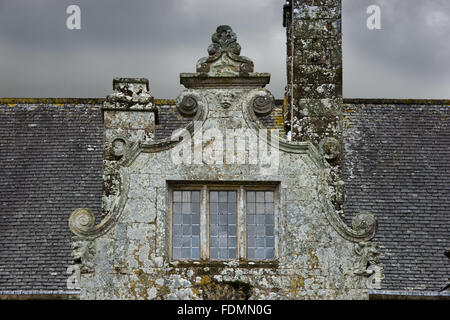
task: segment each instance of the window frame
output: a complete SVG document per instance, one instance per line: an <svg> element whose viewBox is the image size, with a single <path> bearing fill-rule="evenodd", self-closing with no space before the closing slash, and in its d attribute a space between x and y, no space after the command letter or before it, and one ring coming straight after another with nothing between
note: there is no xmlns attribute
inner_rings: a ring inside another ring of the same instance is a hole
<svg viewBox="0 0 450 320"><path fill-rule="evenodd" d="M186 263L196 264L205 261L213 263L227 263L233 261L243 261L251 264L272 263L278 261L278 230L279 208L280 201L279 196L279 183L268 182L254 183L219 183L203 182L199 183L179 182L168 184L169 220L169 249L169 258L171 262ZM174 259L173 254L173 195L174 191L200 191L200 259ZM274 252L273 259L247 259L247 192L251 191L268 191L273 192L274 238ZM215 191L236 191L236 241L236 258L232 259L210 259L210 192Z"/></svg>

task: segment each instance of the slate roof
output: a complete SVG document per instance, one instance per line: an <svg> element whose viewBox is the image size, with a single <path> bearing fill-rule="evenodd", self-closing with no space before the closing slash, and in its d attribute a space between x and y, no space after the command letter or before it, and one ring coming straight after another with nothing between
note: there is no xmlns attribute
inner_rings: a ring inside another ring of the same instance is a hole
<svg viewBox="0 0 450 320"><path fill-rule="evenodd" d="M345 111L345 172L346 192L345 211L349 221L354 214L362 210L369 210L379 219L379 230L374 240L382 246L385 256L381 261L385 266L386 277L382 283L382 290L403 290L440 291L450 277L450 261L445 255L445 250L450 248L450 104L434 101L417 103L389 101L356 101L344 105Z"/></svg>
<svg viewBox="0 0 450 320"><path fill-rule="evenodd" d="M14 105L2 104L0 108L0 275L0 291L66 291L67 267L72 264L71 253L71 234L68 228L68 219L74 208L86 207L100 213L101 205L102 185L101 180L103 131L102 118L98 105L80 105L30 104Z"/></svg>
<svg viewBox="0 0 450 320"><path fill-rule="evenodd" d="M386 278L383 283L383 290L404 290L439 291L450 276L449 260L444 256L444 250L450 248L450 105L441 101L405 102L391 101L345 100L346 176L346 215L349 222L355 213L365 209L374 213L379 220L379 231L375 240L383 246ZM68 226L68 218L75 208L86 207L100 214L102 188L101 175L103 126L100 109L103 99L82 100L41 100L35 103L17 100L0 99L0 106L0 212L0 293L39 291L66 293L66 269L71 263L70 248L71 236ZM174 101L159 101L159 124L156 128L156 138L169 137L171 132L189 120L181 119L174 106ZM275 113L261 120L270 127L282 128L282 115L280 107Z"/></svg>

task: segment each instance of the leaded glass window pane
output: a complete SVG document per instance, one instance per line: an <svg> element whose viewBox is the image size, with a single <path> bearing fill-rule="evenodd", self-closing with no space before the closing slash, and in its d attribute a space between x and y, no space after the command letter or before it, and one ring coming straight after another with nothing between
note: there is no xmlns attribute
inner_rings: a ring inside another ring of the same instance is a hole
<svg viewBox="0 0 450 320"><path fill-rule="evenodd" d="M237 195L236 191L211 191L209 197L210 201L209 206L209 218L210 226L209 230L210 242L210 259L215 260L235 259L237 256L237 234L236 230L237 218L236 214L237 206Z"/></svg>
<svg viewBox="0 0 450 320"><path fill-rule="evenodd" d="M274 258L274 196L273 191L247 191L247 214L246 218L247 222L247 258L250 260L268 260Z"/></svg>
<svg viewBox="0 0 450 320"><path fill-rule="evenodd" d="M173 191L173 215L172 219L173 223L172 230L173 237L172 241L173 245L173 258L179 260L195 260L200 258L200 191L181 191Z"/></svg>

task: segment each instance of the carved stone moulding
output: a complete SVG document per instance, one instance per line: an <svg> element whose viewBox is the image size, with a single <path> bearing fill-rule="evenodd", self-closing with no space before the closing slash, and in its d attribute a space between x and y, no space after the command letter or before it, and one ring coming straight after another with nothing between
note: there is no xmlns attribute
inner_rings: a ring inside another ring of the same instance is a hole
<svg viewBox="0 0 450 320"><path fill-rule="evenodd" d="M180 114L186 117L194 117L203 106L202 100L203 100L199 93L191 90L186 90L179 95L176 100L176 107Z"/></svg>
<svg viewBox="0 0 450 320"><path fill-rule="evenodd" d="M328 220L335 230L344 238L352 242L359 243L357 242L368 241L374 238L376 233L378 229L378 222L376 218L372 213L368 212L362 212L354 217L352 220L352 225L350 228L331 205L329 209L326 212L326 216ZM327 201L324 198L323 201Z"/></svg>
<svg viewBox="0 0 450 320"><path fill-rule="evenodd" d="M255 114L259 116L264 116L269 115L272 111L274 107L275 103L275 99L271 93L267 90L258 90L258 91L252 99L251 102L251 107L252 107Z"/></svg>
<svg viewBox="0 0 450 320"><path fill-rule="evenodd" d="M69 219L69 227L72 232L77 235L81 235L88 234L94 229L95 225L95 217L93 213L88 209L82 208L74 211L71 215Z"/></svg>
<svg viewBox="0 0 450 320"><path fill-rule="evenodd" d="M271 77L270 73L252 73L245 77L235 76L224 76L216 77L204 76L200 73L180 73L180 83L187 88L197 89L200 88L260 88L265 86L270 83L270 79Z"/></svg>
<svg viewBox="0 0 450 320"><path fill-rule="evenodd" d="M110 147L110 151L113 156L119 158L124 156L129 148L129 144L128 140L124 137L120 136L116 136L112 141Z"/></svg>
<svg viewBox="0 0 450 320"><path fill-rule="evenodd" d="M178 97L176 105L178 110L181 115L188 117L193 117L196 113L198 109L198 104L196 95L192 94L182 94Z"/></svg>
<svg viewBox="0 0 450 320"><path fill-rule="evenodd" d="M371 232L375 234L375 233L378 228L378 224L377 220L373 214L369 212L365 211L364 211L352 218L352 229L358 232Z"/></svg>

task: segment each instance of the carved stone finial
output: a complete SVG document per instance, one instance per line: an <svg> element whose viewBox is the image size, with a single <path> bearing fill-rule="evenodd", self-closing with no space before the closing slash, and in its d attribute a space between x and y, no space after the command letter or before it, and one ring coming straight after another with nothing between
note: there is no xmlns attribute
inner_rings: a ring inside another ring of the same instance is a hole
<svg viewBox="0 0 450 320"><path fill-rule="evenodd" d="M213 43L209 46L208 51L209 55L212 56L216 55L217 53L226 52L230 52L239 56L241 51L241 46L237 42L237 38L236 34L232 31L231 27L226 25L222 25L217 28L216 32L212 36L212 41Z"/></svg>
<svg viewBox="0 0 450 320"><path fill-rule="evenodd" d="M237 41L237 36L228 25L220 25L212 36L212 43L208 48L209 57L206 57L199 60L197 64L197 72L202 73L206 73L210 76L234 76L245 75L253 71L254 67L253 62L248 58L240 55L241 47Z"/></svg>
<svg viewBox="0 0 450 320"><path fill-rule="evenodd" d="M248 58L240 55L241 47L237 41L237 37L229 25L220 25L212 36L212 43L208 48L208 57L201 58L197 63L196 68L196 73L180 73L180 83L189 89L210 88L262 88L270 82L270 73L254 73L254 63Z"/></svg>
<svg viewBox="0 0 450 320"><path fill-rule="evenodd" d="M154 111L156 109L153 103L153 98L149 92L149 84L147 79L141 78L115 78L113 81L113 86L114 92L110 95L108 95L103 106L104 109L117 109L122 110L126 109L135 110L149 110Z"/></svg>

